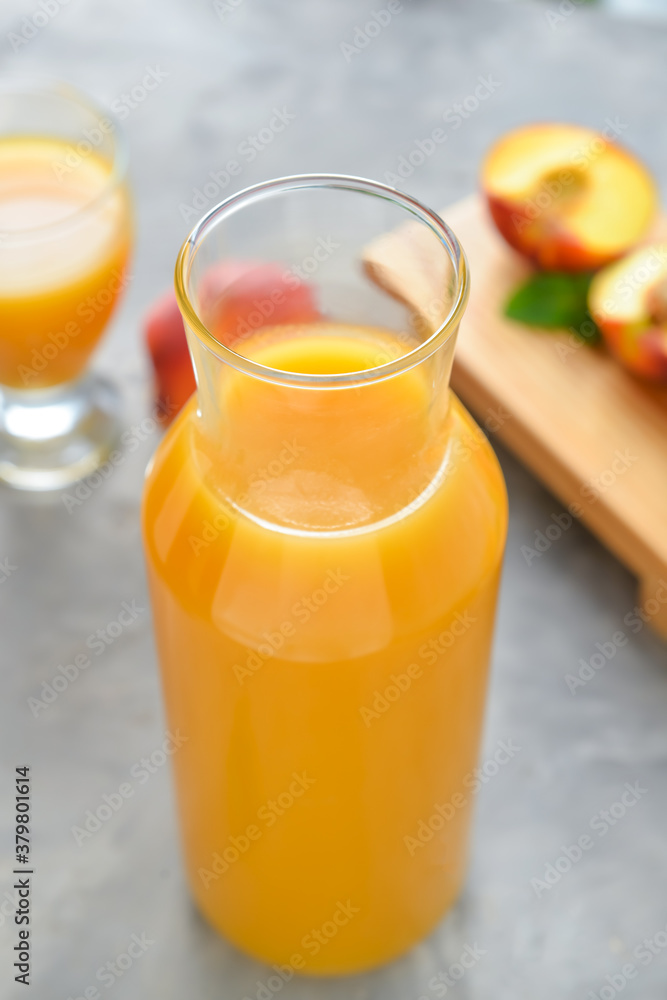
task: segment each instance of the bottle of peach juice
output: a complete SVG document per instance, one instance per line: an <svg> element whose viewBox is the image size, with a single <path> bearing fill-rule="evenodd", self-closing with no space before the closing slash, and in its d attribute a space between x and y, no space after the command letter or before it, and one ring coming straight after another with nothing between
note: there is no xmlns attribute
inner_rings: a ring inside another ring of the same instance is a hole
<svg viewBox="0 0 667 1000"><path fill-rule="evenodd" d="M197 378L197 391L162 441L149 471L143 506L144 538L168 724L185 738L173 759L187 872L192 893L210 923L247 954L307 974L349 973L371 968L403 953L430 932L457 898L464 878L472 801L463 781L477 761L507 511L503 475L487 441L448 387L455 338L468 294L467 262L455 236L437 215L392 188L356 178L310 175L268 182L235 195L210 212L190 235L177 261L176 287Z"/></svg>

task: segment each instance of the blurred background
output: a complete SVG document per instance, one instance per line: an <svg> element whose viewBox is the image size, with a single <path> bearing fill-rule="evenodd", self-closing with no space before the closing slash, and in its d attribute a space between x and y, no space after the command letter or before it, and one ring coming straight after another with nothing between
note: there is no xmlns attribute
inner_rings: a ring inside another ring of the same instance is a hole
<svg viewBox="0 0 667 1000"><path fill-rule="evenodd" d="M656 20L667 16L667 9L663 0L580 0L585 4L594 5L612 14L633 19L638 18L644 18L650 20ZM551 5L551 9L556 13L563 13L557 5ZM544 0L537 0L548 10L549 6ZM514 0L499 0L499 2L514 2ZM566 12L570 9L570 5L566 4ZM572 3L576 6L576 0Z"/></svg>
<svg viewBox="0 0 667 1000"><path fill-rule="evenodd" d="M492 141L519 123L545 119L573 121L599 130L608 118L625 122L623 141L645 160L666 192L667 3L659 0L487 0L402 0L386 28L356 49L354 35L385 3L324 0L3 0L0 10L0 70L5 80L42 73L63 78L115 110L129 138L136 217L136 247L128 290L96 356L95 366L121 387L127 447L109 479L81 491L74 505L4 494L0 498L1 613L0 998L26 995L13 976L12 860L14 767L25 762L32 767L34 812L33 995L48 1000L113 995L114 1000L239 1000L273 996L266 969L239 955L202 922L189 901L182 874L168 766L156 766L134 796L91 837L78 844L71 830L163 742L165 731L141 555L138 510L144 470L161 432L152 417L152 375L142 338L142 318L158 294L170 287L177 250L197 219L225 195L272 176L313 171L357 174L383 181L395 174L400 159L485 80L489 94L451 130L446 141L400 185L438 211L477 188L479 161ZM565 680L620 628L637 605L635 579L577 521L530 566L521 552L563 507L495 441L508 481L511 517L482 761L492 761L500 740L520 748L503 767L489 766L478 797L471 871L464 897L436 933L406 958L376 973L339 982L291 981L278 992L296 998L412 1000L445 995L467 1000L624 996L663 1000L667 981L667 755L665 646L643 622L589 685L573 694ZM99 631L116 621L125 601L137 610L134 619L66 690L36 714L30 703ZM584 857L539 892L533 882L637 781L645 791ZM114 965L134 934L150 942L126 970ZM468 946L478 956L461 979L446 977ZM224 167L234 157L242 162L241 174L229 178ZM116 970L103 983L96 975L109 962ZM267 129L278 110L286 127Z"/></svg>

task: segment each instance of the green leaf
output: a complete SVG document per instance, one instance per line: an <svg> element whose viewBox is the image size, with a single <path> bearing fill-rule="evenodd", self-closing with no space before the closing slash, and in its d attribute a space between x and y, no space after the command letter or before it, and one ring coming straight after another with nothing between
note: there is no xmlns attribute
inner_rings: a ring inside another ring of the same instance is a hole
<svg viewBox="0 0 667 1000"><path fill-rule="evenodd" d="M587 305L587 296L592 274L573 274L557 272L538 272L516 290L505 305L504 313L509 318L528 325L552 329L568 330L588 342L596 342L599 338L599 332L590 315Z"/></svg>

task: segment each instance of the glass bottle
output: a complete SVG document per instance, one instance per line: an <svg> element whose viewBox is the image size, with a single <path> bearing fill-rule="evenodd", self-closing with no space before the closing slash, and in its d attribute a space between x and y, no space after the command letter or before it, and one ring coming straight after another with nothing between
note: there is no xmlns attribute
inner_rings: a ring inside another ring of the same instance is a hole
<svg viewBox="0 0 667 1000"><path fill-rule="evenodd" d="M456 899L464 879L472 802L470 777L477 760L507 512L503 476L487 440L448 387L455 338L469 289L465 258L455 236L436 214L385 185L341 176L302 176L271 181L235 195L210 212L194 230L177 259L176 285L199 389L159 446L146 483L143 516L151 595L169 728L180 743L173 757L185 857L191 889L203 913L229 940L254 957L307 974L347 973L373 967L400 954L429 933Z"/></svg>

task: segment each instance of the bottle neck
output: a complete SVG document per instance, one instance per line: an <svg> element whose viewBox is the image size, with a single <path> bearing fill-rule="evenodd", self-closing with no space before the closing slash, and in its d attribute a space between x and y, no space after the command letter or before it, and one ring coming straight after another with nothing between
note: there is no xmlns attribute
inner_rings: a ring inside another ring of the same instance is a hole
<svg viewBox="0 0 667 1000"><path fill-rule="evenodd" d="M387 518L415 501L432 480L440 465L446 448L449 401L448 385L454 342L453 336L430 358L387 379L348 387L301 387L272 383L229 367L200 344L192 345L198 382L197 450L208 484L250 514L287 527L306 530L342 530L365 525ZM320 368L334 362L331 344L318 343Z"/></svg>

